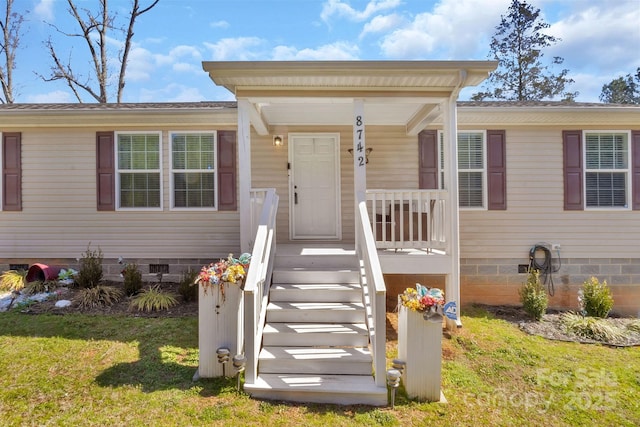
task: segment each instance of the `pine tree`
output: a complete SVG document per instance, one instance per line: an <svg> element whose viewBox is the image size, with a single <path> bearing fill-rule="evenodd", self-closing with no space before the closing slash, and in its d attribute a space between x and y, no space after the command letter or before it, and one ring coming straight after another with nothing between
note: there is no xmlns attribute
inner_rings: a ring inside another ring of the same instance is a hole
<svg viewBox="0 0 640 427"><path fill-rule="evenodd" d="M606 103L631 104L640 104L640 67L638 67L635 76L628 74L624 77L621 76L607 84L603 85L600 100Z"/></svg>
<svg viewBox="0 0 640 427"><path fill-rule="evenodd" d="M550 26L540 18L540 10L535 8L523 1L513 0L506 16L501 16L501 20L491 41L489 58L499 61L498 68L490 75L485 84L485 91L474 94L471 99L480 101L488 99L527 101L548 100L560 97L564 100L573 101L578 92L565 92L565 87L574 81L567 77L568 70L564 69L558 74L553 74L548 65L543 64L543 49L556 43L561 40L542 32ZM551 65L559 65L563 63L564 59L560 57L554 57Z"/></svg>

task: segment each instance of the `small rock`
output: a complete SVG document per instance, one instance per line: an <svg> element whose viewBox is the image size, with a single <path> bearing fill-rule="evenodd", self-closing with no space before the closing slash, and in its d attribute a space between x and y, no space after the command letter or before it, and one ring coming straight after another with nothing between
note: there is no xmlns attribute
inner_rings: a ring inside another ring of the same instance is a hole
<svg viewBox="0 0 640 427"><path fill-rule="evenodd" d="M73 303L69 300L60 300L55 303L55 307L58 308L63 308L68 307Z"/></svg>

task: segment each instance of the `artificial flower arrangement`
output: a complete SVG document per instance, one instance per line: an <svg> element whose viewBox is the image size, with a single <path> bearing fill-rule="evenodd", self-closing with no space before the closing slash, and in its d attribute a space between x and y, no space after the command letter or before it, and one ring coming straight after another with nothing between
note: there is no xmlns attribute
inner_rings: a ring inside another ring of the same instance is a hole
<svg viewBox="0 0 640 427"><path fill-rule="evenodd" d="M437 314L442 315L442 308L445 304L444 293L441 289L435 288L428 288L416 282L416 288L407 288L403 293L399 295L399 303L410 310L424 313L424 318L427 319L432 317Z"/></svg>
<svg viewBox="0 0 640 427"><path fill-rule="evenodd" d="M244 253L235 259L231 253L226 259L221 259L218 262L203 266L194 283L202 286L206 294L209 288L218 285L223 302L225 298L225 284L231 283L240 285L245 277L249 267L251 256L249 253Z"/></svg>
<svg viewBox="0 0 640 427"><path fill-rule="evenodd" d="M67 269L62 269L59 271L58 278L59 283L63 284L64 285L70 285L74 283L75 276L79 273L75 270L71 268Z"/></svg>

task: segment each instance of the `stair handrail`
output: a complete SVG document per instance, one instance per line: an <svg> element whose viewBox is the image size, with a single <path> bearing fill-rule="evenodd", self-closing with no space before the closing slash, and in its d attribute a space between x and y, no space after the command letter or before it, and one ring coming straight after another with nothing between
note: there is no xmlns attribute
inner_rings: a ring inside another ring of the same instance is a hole
<svg viewBox="0 0 640 427"><path fill-rule="evenodd" d="M257 366L266 314L267 303L276 248L276 221L279 199L275 189L268 189L265 196L262 211L260 215L252 251L251 261L242 293L243 314L238 321L243 323L238 327L238 331L243 331L244 337L238 337L239 349L243 346L246 359L245 378L245 384L254 384L257 379Z"/></svg>
<svg viewBox="0 0 640 427"><path fill-rule="evenodd" d="M366 202L366 195L358 192L358 211L356 223L357 230L356 235L360 237L356 239L356 252L360 262L362 284L365 295L365 307L367 311L367 323L371 344L371 348L374 364L374 374L376 386L381 387L386 387L386 287L377 251L376 244L371 227Z"/></svg>

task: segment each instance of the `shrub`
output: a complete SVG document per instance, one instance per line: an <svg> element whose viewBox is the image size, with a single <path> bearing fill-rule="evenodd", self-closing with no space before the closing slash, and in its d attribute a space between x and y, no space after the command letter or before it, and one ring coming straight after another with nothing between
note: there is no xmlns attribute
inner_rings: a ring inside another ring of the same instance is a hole
<svg viewBox="0 0 640 427"><path fill-rule="evenodd" d="M534 269L530 269L528 275L526 283L520 288L519 293L521 302L526 313L534 319L534 320L539 321L546 311L548 303L548 297L546 291L540 281L539 276L539 271Z"/></svg>
<svg viewBox="0 0 640 427"><path fill-rule="evenodd" d="M142 288L143 284L142 279L142 275L138 268L137 264L127 264L123 270L122 273L124 280L124 290L126 295L129 296L137 294Z"/></svg>
<svg viewBox="0 0 640 427"><path fill-rule="evenodd" d="M179 294L182 296L185 302L194 301L198 300L198 286L194 283L199 272L192 269L188 269L182 273L178 289Z"/></svg>
<svg viewBox="0 0 640 427"><path fill-rule="evenodd" d="M624 333L621 329L601 318L593 317L586 317L576 313L569 312L561 314L561 320L566 330L580 337L606 342L613 342L624 338Z"/></svg>
<svg viewBox="0 0 640 427"><path fill-rule="evenodd" d="M601 284L596 277L592 277L583 283L581 297L580 295L583 313L589 316L603 318L607 317L612 308L614 302L610 290L605 280Z"/></svg>
<svg viewBox="0 0 640 427"><path fill-rule="evenodd" d="M156 285L144 290L132 299L131 303L131 307L136 309L139 311L148 311L146 312L165 310L178 304L178 302L173 294L161 290L159 285Z"/></svg>
<svg viewBox="0 0 640 427"><path fill-rule="evenodd" d="M81 309L86 309L100 307L107 307L112 305L121 300L123 296L123 292L121 289L111 286L98 285L90 288L81 289L76 296L76 302Z"/></svg>
<svg viewBox="0 0 640 427"><path fill-rule="evenodd" d="M80 260L80 267L78 273L75 277L75 283L82 288L92 288L98 286L103 276L103 270L102 265L103 255L101 249L93 250L88 246L86 251Z"/></svg>
<svg viewBox="0 0 640 427"><path fill-rule="evenodd" d="M26 282L26 278L27 272L23 270L9 270L0 275L0 290L5 291L18 291L22 290L25 286Z"/></svg>

